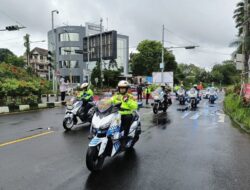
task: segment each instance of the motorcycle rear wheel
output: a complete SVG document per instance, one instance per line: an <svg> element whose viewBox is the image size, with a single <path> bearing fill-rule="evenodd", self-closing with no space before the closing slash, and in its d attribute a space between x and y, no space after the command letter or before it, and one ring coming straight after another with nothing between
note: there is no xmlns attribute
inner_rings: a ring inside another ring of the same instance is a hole
<svg viewBox="0 0 250 190"><path fill-rule="evenodd" d="M156 114L158 113L158 105L156 103L153 107L153 113Z"/></svg>

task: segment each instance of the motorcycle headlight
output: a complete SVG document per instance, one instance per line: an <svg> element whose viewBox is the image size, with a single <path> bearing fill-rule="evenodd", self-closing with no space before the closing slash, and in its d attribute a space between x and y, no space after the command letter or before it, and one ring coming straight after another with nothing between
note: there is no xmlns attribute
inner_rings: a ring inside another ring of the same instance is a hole
<svg viewBox="0 0 250 190"><path fill-rule="evenodd" d="M100 129L105 129L110 127L111 122L109 122L105 124L100 126Z"/></svg>
<svg viewBox="0 0 250 190"><path fill-rule="evenodd" d="M159 99L159 96L154 96L154 99Z"/></svg>

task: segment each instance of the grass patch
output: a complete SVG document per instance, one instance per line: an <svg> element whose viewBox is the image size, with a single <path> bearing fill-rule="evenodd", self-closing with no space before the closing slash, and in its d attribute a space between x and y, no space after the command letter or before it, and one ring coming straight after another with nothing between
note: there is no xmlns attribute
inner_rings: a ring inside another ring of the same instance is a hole
<svg viewBox="0 0 250 190"><path fill-rule="evenodd" d="M233 93L231 93L226 96L224 100L224 106L226 110L230 115L232 117L237 121L241 123L247 130L250 130L250 108L243 105L242 100L237 94Z"/></svg>

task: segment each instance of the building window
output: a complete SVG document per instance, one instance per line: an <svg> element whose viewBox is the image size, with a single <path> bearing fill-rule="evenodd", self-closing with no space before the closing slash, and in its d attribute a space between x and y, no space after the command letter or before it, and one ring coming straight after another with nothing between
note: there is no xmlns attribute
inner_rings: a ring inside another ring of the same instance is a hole
<svg viewBox="0 0 250 190"><path fill-rule="evenodd" d="M39 65L39 69L42 70L44 69L44 65Z"/></svg>
<svg viewBox="0 0 250 190"><path fill-rule="evenodd" d="M43 60L43 56L41 54L40 59L41 60Z"/></svg>
<svg viewBox="0 0 250 190"><path fill-rule="evenodd" d="M59 49L60 55L75 55L75 53L76 55L75 50L80 50L80 47L62 47L60 48Z"/></svg>
<svg viewBox="0 0 250 190"><path fill-rule="evenodd" d="M72 83L80 83L80 76L71 76L72 78ZM70 83L70 76L65 76L64 79L65 77L65 81L69 81Z"/></svg>
<svg viewBox="0 0 250 190"><path fill-rule="evenodd" d="M63 61L59 61L59 68L79 68L79 61L72 61L67 60Z"/></svg>
<svg viewBox="0 0 250 190"><path fill-rule="evenodd" d="M79 34L77 33L61 33L59 36L59 40L62 41L79 41Z"/></svg>

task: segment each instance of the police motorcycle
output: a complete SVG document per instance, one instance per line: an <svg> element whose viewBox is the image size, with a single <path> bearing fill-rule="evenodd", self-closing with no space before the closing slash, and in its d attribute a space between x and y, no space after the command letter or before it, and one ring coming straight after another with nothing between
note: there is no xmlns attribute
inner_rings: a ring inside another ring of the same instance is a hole
<svg viewBox="0 0 250 190"><path fill-rule="evenodd" d="M211 88L209 94L209 103L214 104L215 101L218 97L215 89L213 88Z"/></svg>
<svg viewBox="0 0 250 190"><path fill-rule="evenodd" d="M168 101L167 101L165 96L169 96L167 94L166 95L160 86L159 88L157 88L153 93L152 91L152 95L154 102L151 104L153 108L153 113L156 114L160 111L166 112L166 111L168 108Z"/></svg>
<svg viewBox="0 0 250 190"><path fill-rule="evenodd" d="M79 120L83 123L91 122L93 116L95 112L95 103L93 102L88 102L90 109L89 109L87 114L84 113L84 109L83 102L84 100L77 99L76 97L72 97L68 103L67 104L64 118L63 122L63 126L66 131L68 131L72 129L73 127L79 123Z"/></svg>
<svg viewBox="0 0 250 190"><path fill-rule="evenodd" d="M177 94L180 105L185 105L186 99L186 93L184 89L182 88L180 88L177 92Z"/></svg>
<svg viewBox="0 0 250 190"><path fill-rule="evenodd" d="M90 142L89 145L86 156L86 164L87 168L91 171L97 171L102 169L103 164L106 157L113 157L122 152L133 149L133 147L138 140L141 132L141 128L140 117L137 111L133 112L134 117L130 129L128 136L125 143L125 147L122 147L121 140L124 136L124 131L121 131L121 116L118 111L119 111L121 104L113 105L109 99L102 99L97 105L96 111L92 120L91 131L94 136Z"/></svg>
<svg viewBox="0 0 250 190"><path fill-rule="evenodd" d="M190 103L191 108L193 109L197 108L197 104L199 103L200 99L200 97L198 97L198 92L194 89L196 88L191 88L190 91L188 91L187 95L188 93L188 101L186 102Z"/></svg>
<svg viewBox="0 0 250 190"><path fill-rule="evenodd" d="M209 99L210 88L208 87L203 93L203 98L205 99Z"/></svg>

